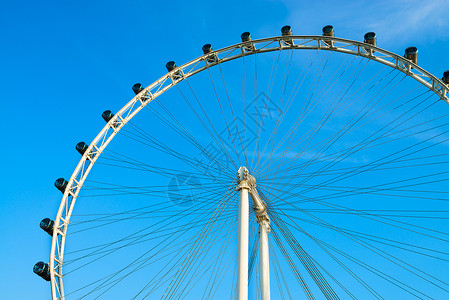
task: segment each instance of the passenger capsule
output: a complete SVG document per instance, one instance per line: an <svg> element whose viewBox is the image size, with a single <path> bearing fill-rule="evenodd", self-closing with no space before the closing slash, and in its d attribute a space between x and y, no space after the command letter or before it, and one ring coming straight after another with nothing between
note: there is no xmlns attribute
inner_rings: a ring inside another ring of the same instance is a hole
<svg viewBox="0 0 449 300"><path fill-rule="evenodd" d="M170 72L176 69L177 67L177 66L174 61L169 61L166 65L167 70ZM180 71L179 70L174 72L173 77L174 79L178 79L182 77L180 76L182 75Z"/></svg>
<svg viewBox="0 0 449 300"><path fill-rule="evenodd" d="M287 26L283 26L281 29L282 36L290 36L292 35L292 31L290 26L286 25ZM291 39L283 39L284 43L288 46L292 46L293 44L293 40Z"/></svg>
<svg viewBox="0 0 449 300"><path fill-rule="evenodd" d="M141 83L137 83L132 86L132 88L133 92L137 95L144 90L144 88ZM144 95L142 95L138 98L142 101L147 101L149 98L149 93L147 92L145 92Z"/></svg>
<svg viewBox="0 0 449 300"><path fill-rule="evenodd" d="M364 35L364 43L371 44L369 45L376 46L377 42L377 38L375 33L373 32L369 32Z"/></svg>
<svg viewBox="0 0 449 300"><path fill-rule="evenodd" d="M241 38L242 42L248 42L252 41L252 38L250 32L245 32L241 34ZM249 43L245 45L244 44L243 49L247 51L251 51L255 50L255 47L253 43Z"/></svg>
<svg viewBox="0 0 449 300"><path fill-rule="evenodd" d="M211 44L204 44L202 48L204 54L208 54L212 52L213 50ZM208 63L213 63L217 61L218 59L216 55L217 54L211 54L207 56L206 59Z"/></svg>
<svg viewBox="0 0 449 300"><path fill-rule="evenodd" d="M242 43L243 42L251 41L252 39L250 32L245 32L241 34Z"/></svg>
<svg viewBox="0 0 449 300"><path fill-rule="evenodd" d="M208 54L208 53L212 52L212 48L211 44L206 44L204 45L203 45L202 49L204 54Z"/></svg>
<svg viewBox="0 0 449 300"><path fill-rule="evenodd" d="M334 37L334 29L332 25L328 25L322 28L323 36L327 36Z"/></svg>
<svg viewBox="0 0 449 300"><path fill-rule="evenodd" d="M417 64L418 58L418 49L415 47L409 47L407 48L406 48L404 57L408 59L414 63Z"/></svg>
<svg viewBox="0 0 449 300"><path fill-rule="evenodd" d="M64 193L67 187L68 183L64 178L58 178L55 182L54 184L57 189L63 193Z"/></svg>
<svg viewBox="0 0 449 300"><path fill-rule="evenodd" d="M292 34L291 26L287 25L285 27L284 25L281 29L282 36L291 36Z"/></svg>
<svg viewBox="0 0 449 300"><path fill-rule="evenodd" d="M106 121L104 122L109 122L114 116L114 114L109 110L104 111L102 114L102 118Z"/></svg>
<svg viewBox="0 0 449 300"><path fill-rule="evenodd" d="M334 29L332 25L328 25L322 28L323 36L328 37L334 37ZM330 46L333 46L333 40L324 40L325 43Z"/></svg>
<svg viewBox="0 0 449 300"><path fill-rule="evenodd" d="M443 79L443 82L449 85L449 70L446 70L443 74L442 81Z"/></svg>
<svg viewBox="0 0 449 300"><path fill-rule="evenodd" d="M169 61L168 63L167 61L166 67L169 72L173 71L173 70L177 67L175 62L173 61Z"/></svg>
<svg viewBox="0 0 449 300"><path fill-rule="evenodd" d="M54 221L48 218L44 218L40 223L40 228L42 229L50 235L52 236L53 235L53 231Z"/></svg>
<svg viewBox="0 0 449 300"><path fill-rule="evenodd" d="M84 155L85 151L87 150L88 146L85 142L79 142L78 144L77 142L75 149L76 147L76 151L80 153L82 155Z"/></svg>
<svg viewBox="0 0 449 300"><path fill-rule="evenodd" d="M42 278L47 281L50 281L50 275L49 266L48 264L41 261L39 261L39 262L35 264L33 268L33 272Z"/></svg>
<svg viewBox="0 0 449 300"><path fill-rule="evenodd" d="M144 89L141 83L137 83L133 85L132 88L133 92L137 95L138 94Z"/></svg>

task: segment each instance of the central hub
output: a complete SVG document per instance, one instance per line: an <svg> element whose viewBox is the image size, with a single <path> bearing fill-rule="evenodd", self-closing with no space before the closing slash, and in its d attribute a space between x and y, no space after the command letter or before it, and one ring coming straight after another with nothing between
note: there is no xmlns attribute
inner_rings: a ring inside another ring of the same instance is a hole
<svg viewBox="0 0 449 300"><path fill-rule="evenodd" d="M270 225L270 220L267 214L267 206L265 202L261 198L258 193L256 183L256 179L251 175L246 167L242 166L238 169L237 180L237 184L238 182L237 190L247 189L250 196L253 204L253 208L256 215L256 219L259 224L267 226L268 230Z"/></svg>

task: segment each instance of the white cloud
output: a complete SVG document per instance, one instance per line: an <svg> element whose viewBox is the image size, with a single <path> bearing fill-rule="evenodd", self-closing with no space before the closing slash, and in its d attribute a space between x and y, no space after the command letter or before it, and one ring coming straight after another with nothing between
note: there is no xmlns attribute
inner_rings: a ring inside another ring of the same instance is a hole
<svg viewBox="0 0 449 300"><path fill-rule="evenodd" d="M329 24L334 26L336 35L359 40L363 39L363 34L369 31L375 31L383 45L390 44L403 44L412 41L432 41L438 39L449 39L449 0L419 0L341 1L305 1L283 0L290 13L288 19L296 34L319 34L322 26Z"/></svg>
<svg viewBox="0 0 449 300"><path fill-rule="evenodd" d="M387 5L382 11L382 16L376 20L372 20L368 24L373 28L379 32L386 41L398 40L403 41L405 40L445 38L449 37L449 32L447 28L449 25L449 20L447 16L449 13L449 3L445 0L433 0L429 1L415 0L404 0L402 1L397 1Z"/></svg>

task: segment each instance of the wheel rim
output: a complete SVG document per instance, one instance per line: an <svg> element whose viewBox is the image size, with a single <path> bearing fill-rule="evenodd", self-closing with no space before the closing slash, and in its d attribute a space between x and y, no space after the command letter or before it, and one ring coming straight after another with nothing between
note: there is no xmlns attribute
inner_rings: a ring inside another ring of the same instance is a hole
<svg viewBox="0 0 449 300"><path fill-rule="evenodd" d="M341 52L344 54L354 54L375 61L380 62L389 67L394 66L397 70L401 71L410 77L416 80L425 88L430 89L429 94L436 94L436 98L441 98L447 101L447 88L441 81L423 70L418 66L399 56L369 45L357 42L330 37L325 37L312 36L306 37L290 36L296 46L292 47L283 43L287 37L278 37L253 41L257 51L251 51L247 52L244 47L250 44L244 43L219 50L212 53L219 59L219 63L215 63L211 58L209 54L201 57L176 69L160 79L146 88L137 96L122 108L110 121L90 145L84 155L70 179L62 200L58 214L55 223L55 230L53 235L52 250L50 261L50 266L52 282L53 297L63 297L65 294L62 287L62 277L57 276L62 274L62 269L59 269L58 261L64 261L65 235L69 226L64 224L69 224L76 200L81 189L77 186L85 186L85 180L92 167L109 143L122 128L126 124L136 125L131 121L138 112L159 97L180 83L189 83L191 79L193 82L195 77L189 78L197 74L209 72L214 68L221 68L224 62L230 62L242 57L248 61L252 55L255 57L263 53L267 53L276 51L289 52L293 50L307 49L311 50L315 49L330 50L334 52ZM276 175L269 179L272 181L275 180L278 174L290 170L288 163L284 163L279 166L274 166L267 162L261 166L270 169L278 167ZM178 178L169 178L173 181L183 181L193 186L200 178L192 178L191 172L187 174L179 174ZM222 150L227 148L230 153L232 148L239 149L238 143L235 139L233 144L225 145L218 138L215 145ZM276 196L275 191L267 188L274 184L266 182L266 187L270 193L267 198L273 197L280 201L279 196ZM245 153L239 162L235 161L236 165L248 165L248 153ZM425 128L425 122L422 122L415 126L421 126L421 131L426 132L432 132L436 130L434 127ZM334 159L339 157L338 151L334 149L335 156L325 157L327 159ZM179 186L177 191L171 190L172 195L176 200L179 193ZM381 190L373 183L370 192ZM270 99L270 97L265 94L268 104L276 106ZM219 133L220 129L215 129L211 126L212 135ZM417 96L415 104L424 100L415 94L412 98ZM343 187L335 186L329 187L336 192ZM352 45L356 51L349 51L346 45ZM223 165L218 163L214 171L219 171ZM184 76L182 80L177 81L177 76ZM375 56L371 50L375 50L379 55ZM232 179L230 171L227 171L228 177ZM283 223L278 223L279 228L283 228ZM309 172L308 177L312 176L315 172ZM334 206L328 208L329 210L334 209L338 209ZM271 128L276 129L276 121ZM233 180L227 182L229 188ZM351 188L353 189L359 189L360 185ZM269 46L277 44L276 49ZM351 194L349 187L345 192ZM332 41L332 47L329 46L329 41ZM279 213L274 210L273 214L277 213L280 219ZM232 117L226 115L225 120ZM305 198L305 201L311 202L310 199ZM348 141L355 137L349 136ZM201 62L205 67L199 67ZM240 141L240 147L245 143ZM286 102L279 106L286 105L288 98ZM249 115L244 113L243 118ZM404 127L403 130L412 130ZM444 126L436 121L439 126ZM358 210L353 209L353 214ZM271 149L277 149L273 145ZM165 173L171 169L168 167ZM290 208L300 209L294 206ZM234 53L241 51L238 55ZM267 150L268 154L273 152ZM144 95L149 99L145 100ZM253 98L257 99L258 94ZM196 100L194 96L192 102ZM228 124L226 129L230 129ZM219 177L214 179L219 181ZM245 124L246 120L241 121ZM224 94L229 93L226 90ZM170 197L170 191L167 196ZM245 129L248 127L243 125ZM363 143L361 147L365 147ZM208 62L208 59L213 62Z"/></svg>

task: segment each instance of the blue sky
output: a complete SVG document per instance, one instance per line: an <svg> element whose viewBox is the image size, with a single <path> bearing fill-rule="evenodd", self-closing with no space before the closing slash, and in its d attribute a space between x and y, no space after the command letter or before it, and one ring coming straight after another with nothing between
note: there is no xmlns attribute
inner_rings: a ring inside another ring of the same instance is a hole
<svg viewBox="0 0 449 300"><path fill-rule="evenodd" d="M57 177L69 177L80 157L74 148L76 143L82 140L90 142L105 124L100 115L106 109L117 110L132 97L131 87L136 81L148 84L165 73L165 62L175 59L179 65L201 55L201 45L209 42L217 49L240 41L240 33L249 30L254 38L278 35L283 25L291 25L295 35L320 34L323 25L332 24L338 37L360 40L367 31L376 31L378 38L378 46L400 54L407 47L413 45L419 48L419 65L439 77L449 68L449 18L449 6L445 0L359 1L288 1L229 1L225 2L197 1L152 2L148 1L81 1L68 3L53 1L2 2L0 10L1 46L0 82L4 127L0 134L2 145L0 149L3 159L1 180L3 196L0 202L0 230L3 242L0 252L3 262L1 286L3 299L48 299L50 291L48 285L32 273L32 267L36 261L49 259L50 237L39 228L39 221L45 217L54 218L62 195L52 186Z"/></svg>

